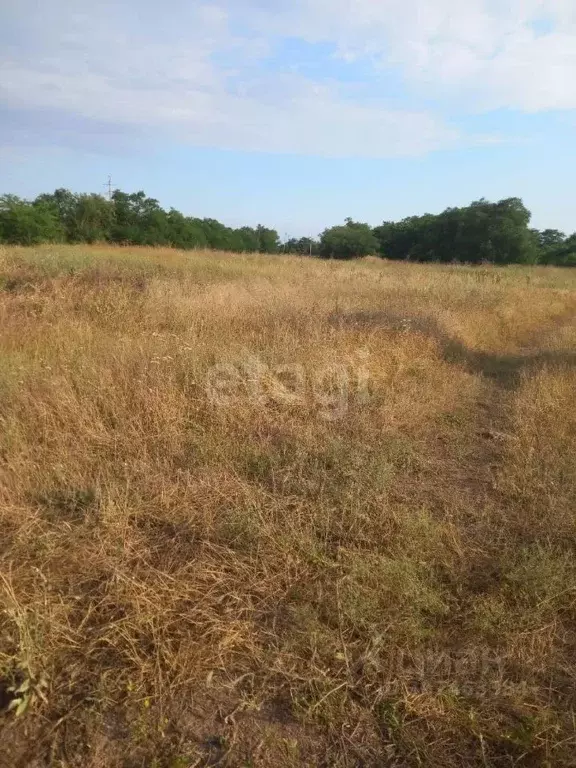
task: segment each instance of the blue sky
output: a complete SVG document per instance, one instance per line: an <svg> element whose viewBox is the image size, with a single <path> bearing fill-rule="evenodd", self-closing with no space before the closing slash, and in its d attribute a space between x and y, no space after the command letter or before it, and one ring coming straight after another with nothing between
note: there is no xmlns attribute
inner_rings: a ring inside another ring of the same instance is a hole
<svg viewBox="0 0 576 768"><path fill-rule="evenodd" d="M0 190L28 197L62 186L78 191L102 191L108 173L124 191L141 190L188 214L214 217L233 225L262 223L277 228L282 235L314 234L348 216L374 223L467 203L480 197L521 196L534 214L534 226L576 230L573 181L576 176L576 3L571 0L192 0L101 2L19 0L0 9Z"/></svg>

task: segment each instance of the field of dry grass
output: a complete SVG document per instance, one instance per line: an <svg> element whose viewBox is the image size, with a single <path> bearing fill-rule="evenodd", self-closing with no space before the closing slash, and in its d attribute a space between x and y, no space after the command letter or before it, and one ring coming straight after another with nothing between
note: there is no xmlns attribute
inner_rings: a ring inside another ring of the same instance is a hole
<svg viewBox="0 0 576 768"><path fill-rule="evenodd" d="M345 263L274 257L62 246L0 251L0 765L12 768L137 768L356 766L570 766L576 751L576 471L574 463L576 432L576 273L568 270L421 266L369 260Z"/></svg>

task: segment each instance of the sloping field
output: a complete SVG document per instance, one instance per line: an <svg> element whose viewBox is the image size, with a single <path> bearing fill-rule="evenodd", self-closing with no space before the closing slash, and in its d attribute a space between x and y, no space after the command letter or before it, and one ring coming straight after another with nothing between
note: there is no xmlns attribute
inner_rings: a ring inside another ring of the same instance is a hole
<svg viewBox="0 0 576 768"><path fill-rule="evenodd" d="M49 247L0 250L0 706L0 764L9 768L138 768L354 766L570 766L576 750L576 468L576 273L569 270L416 266L371 260L345 263L286 258L126 249Z"/></svg>

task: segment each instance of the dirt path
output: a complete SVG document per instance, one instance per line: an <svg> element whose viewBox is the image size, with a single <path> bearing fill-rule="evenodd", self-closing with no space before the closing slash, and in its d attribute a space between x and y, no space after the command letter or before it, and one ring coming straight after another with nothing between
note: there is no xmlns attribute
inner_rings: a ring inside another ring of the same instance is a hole
<svg viewBox="0 0 576 768"><path fill-rule="evenodd" d="M437 436L437 444L429 463L425 485L435 508L444 511L457 509L465 515L473 510L499 506L502 500L497 489L497 473L513 438L511 422L516 393L523 377L532 375L543 367L576 366L576 353L572 350L547 349L552 341L566 329L576 327L576 309L571 307L561 314L553 317L543 330L536 335L530 330L521 335L515 351L508 354L495 355L467 349L456 340L441 336L444 357L452 364L462 366L478 377L478 392L473 402L463 405L456 424Z"/></svg>

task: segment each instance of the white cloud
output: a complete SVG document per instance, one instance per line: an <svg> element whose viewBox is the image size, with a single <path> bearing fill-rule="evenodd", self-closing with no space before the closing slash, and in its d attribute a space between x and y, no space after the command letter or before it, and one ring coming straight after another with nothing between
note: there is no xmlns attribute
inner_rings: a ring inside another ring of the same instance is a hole
<svg viewBox="0 0 576 768"><path fill-rule="evenodd" d="M151 0L121 4L106 0L97 4L59 0L41 7L31 0L23 0L6 14L4 57L0 73L0 101L10 110L61 112L62 122L73 117L99 125L124 126L136 132L154 132L202 146L337 156L384 157L423 153L439 148L486 142L495 137L462 137L452 124L411 98L410 106L365 97L335 80L305 78L290 72L290 62L269 66L268 56L290 35L310 43L329 43L343 62L358 62L382 76L382 92L388 70L399 72L415 92L437 99L444 107L459 112L508 107L529 111L576 108L576 5L573 0L300 0L219 0L212 2L167 1L161 6Z"/></svg>
<svg viewBox="0 0 576 768"><path fill-rule="evenodd" d="M302 0L283 16L261 13L261 22L278 33L283 30L313 42L333 42L344 60L368 59L381 68L397 66L411 84L426 88L428 95L458 99L458 106L477 109L515 108L529 112L554 109L576 109L576 3L572 0Z"/></svg>
<svg viewBox="0 0 576 768"><path fill-rule="evenodd" d="M273 83L253 81L239 96L217 86L209 89L191 76L164 84L150 82L147 88L137 88L131 83L112 80L104 75L41 73L13 68L4 70L11 85L3 89L4 98L14 105L51 109L57 108L95 121L128 124L138 128L168 131L173 137L199 145L223 148L337 156L385 157L423 153L453 144L459 140L458 132L426 112L397 110L351 102L341 97L336 87L320 86L295 76L280 78Z"/></svg>
<svg viewBox="0 0 576 768"><path fill-rule="evenodd" d="M227 8L217 5L168 3L161 11L163 22L156 27L151 22L146 6L138 8L138 17L123 17L112 5L66 14L67 3L59 4L59 15L51 5L44 19L37 17L28 39L36 44L32 54L21 48L5 58L0 85L0 99L13 109L55 110L89 120L130 125L137 129L162 131L193 144L227 148L324 155L384 157L422 153L458 142L458 131L424 110L392 108L377 102L363 102L346 96L337 82L315 81L291 74L261 70L257 63L268 54L268 40L257 26L242 34L233 31Z"/></svg>

